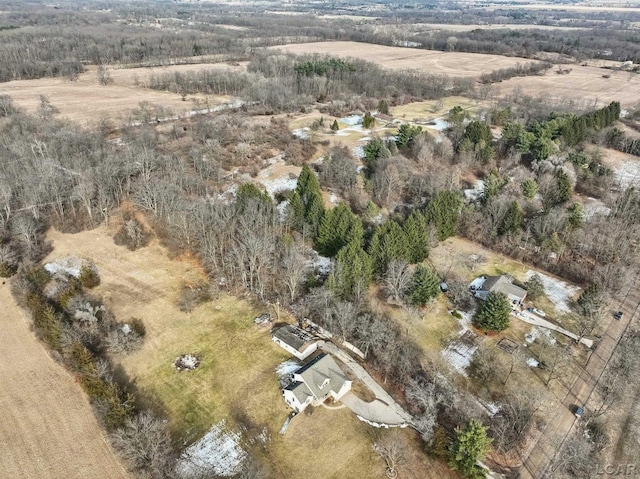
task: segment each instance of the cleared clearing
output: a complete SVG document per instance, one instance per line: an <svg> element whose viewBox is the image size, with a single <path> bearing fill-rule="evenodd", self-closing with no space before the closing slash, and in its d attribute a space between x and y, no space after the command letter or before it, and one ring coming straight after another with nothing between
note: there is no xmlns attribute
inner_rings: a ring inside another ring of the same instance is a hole
<svg viewBox="0 0 640 479"><path fill-rule="evenodd" d="M561 25L557 26L530 24L445 24L423 23L412 24L411 26L418 30L436 30L460 32L466 32L476 30L500 30L504 29L517 30L528 30L532 29L541 30L584 30L584 27L574 27L570 25L563 26Z"/></svg>
<svg viewBox="0 0 640 479"><path fill-rule="evenodd" d="M2 354L0 365L0 441L3 446L0 456L0 476L4 478L41 479L84 479L91 477L110 479L123 479L129 477L107 444L86 396L70 374L50 357L29 328L28 321L11 296L8 281L0 286L0 350Z"/></svg>
<svg viewBox="0 0 640 479"><path fill-rule="evenodd" d="M31 80L19 80L3 83L1 93L10 95L16 104L30 112L36 112L40 104L40 95L46 95L52 105L59 109L59 116L86 125L94 125L104 117L114 121L123 120L128 112L137 108L140 102L147 102L168 108L176 115L195 109L192 98L204 102L205 95L191 95L183 102L179 94L148 89L143 87L151 74L156 74L214 69L241 69L242 67L220 64L193 64L148 68L137 68L109 69L113 83L106 86L99 84L97 80L96 67L90 67L74 81L64 78L46 78ZM210 106L227 102L230 98L223 96L207 97Z"/></svg>
<svg viewBox="0 0 640 479"><path fill-rule="evenodd" d="M555 69L549 70L545 75L539 76L515 77L494 85L503 96L518 90L521 94L536 97L540 96L550 100L559 100L574 99L578 101L591 103L601 107L612 101L619 101L624 109L633 106L640 101L640 74L621 71L614 71L595 67L572 65L565 65L564 68L571 68L571 72L567 74L558 74ZM610 78L604 78L607 74Z"/></svg>
<svg viewBox="0 0 640 479"><path fill-rule="evenodd" d="M455 77L478 77L482 74L501 68L513 67L519 64L531 63L533 60L516 57L507 57L497 55L439 51L377 45L364 43L344 41L304 43L284 45L270 48L298 54L326 54L335 56L356 58L372 62L389 69L396 70L423 70L428 73L448 75Z"/></svg>
<svg viewBox="0 0 640 479"><path fill-rule="evenodd" d="M196 440L213 425L224 419L234 431L244 428L243 441L251 440L265 431L269 439L256 453L265 457L275 477L306 477L312 479L355 477L381 477L384 473L383 463L372 450L371 427L359 421L348 409L330 410L319 408L296 417L284 436L277 434L289 412L281 396L275 373L276 366L291 357L272 342L268 330L258 328L251 322L255 315L264 312L241 299L223 294L218 300L200 306L191 313L180 312L176 304L180 287L185 283L192 284L204 278L202 270L191 259L170 260L165 249L155 241L134 253L114 244L112 238L113 232L102 226L93 230L73 235L49 231L54 250L50 259L73 255L94 259L99 269L102 284L92 292L102 298L120 321L135 317L142 318L147 328L147 337L141 351L117 360L148 402L168 416L172 432L189 443ZM449 477L446 465L432 462L415 450L410 451L412 460L403 477L428 478ZM201 358L201 366L194 371L179 373L171 366L176 357L184 353L193 353Z"/></svg>

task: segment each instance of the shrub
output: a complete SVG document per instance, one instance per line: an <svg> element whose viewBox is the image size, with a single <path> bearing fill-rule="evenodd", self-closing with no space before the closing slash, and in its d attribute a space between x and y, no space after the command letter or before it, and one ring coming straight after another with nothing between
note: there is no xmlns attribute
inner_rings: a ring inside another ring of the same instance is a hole
<svg viewBox="0 0 640 479"><path fill-rule="evenodd" d="M19 257L15 250L8 245L0 245L0 277L8 278L17 272L17 270L19 263Z"/></svg>
<svg viewBox="0 0 640 479"><path fill-rule="evenodd" d="M148 244L151 235L146 231L141 223L135 219L128 219L123 225L119 232L114 236L114 240L117 245L125 245L129 250L134 251Z"/></svg>
<svg viewBox="0 0 640 479"><path fill-rule="evenodd" d="M140 348L142 344L142 336L129 324L124 324L118 326L108 334L105 341L109 351L115 354L126 354L134 351Z"/></svg>
<svg viewBox="0 0 640 479"><path fill-rule="evenodd" d="M92 263L87 264L83 264L81 268L79 279L83 287L90 289L96 287L100 284L100 278L96 266Z"/></svg>
<svg viewBox="0 0 640 479"><path fill-rule="evenodd" d="M191 312L199 305L208 301L211 300L211 295L209 283L203 282L193 286L187 285L183 286L182 292L178 303L179 309L183 312Z"/></svg>

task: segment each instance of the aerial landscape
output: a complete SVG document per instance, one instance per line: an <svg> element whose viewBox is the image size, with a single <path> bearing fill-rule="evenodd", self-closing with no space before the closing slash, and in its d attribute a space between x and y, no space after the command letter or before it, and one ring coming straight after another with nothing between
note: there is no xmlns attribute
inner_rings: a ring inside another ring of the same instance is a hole
<svg viewBox="0 0 640 479"><path fill-rule="evenodd" d="M0 479L341 479L345 478L432 479L550 479L640 477L640 85L640 3L605 0L300 1L246 0L8 0L0 5L0 425Z"/></svg>

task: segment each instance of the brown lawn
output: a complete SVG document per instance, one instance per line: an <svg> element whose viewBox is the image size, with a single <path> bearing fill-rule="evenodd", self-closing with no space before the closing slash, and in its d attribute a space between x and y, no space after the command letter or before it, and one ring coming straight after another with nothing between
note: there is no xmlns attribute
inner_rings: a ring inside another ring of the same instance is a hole
<svg viewBox="0 0 640 479"><path fill-rule="evenodd" d="M41 479L85 479L91 477L109 479L124 479L129 477L111 450L89 404L87 397L71 375L48 354L29 327L29 322L10 294L8 281L3 280L0 290L0 350L2 357L0 364L0 439L3 448L0 456L0 476L4 478Z"/></svg>
<svg viewBox="0 0 640 479"><path fill-rule="evenodd" d="M358 420L348 409L330 410L319 408L295 418L285 436L277 434L289 412L281 396L273 368L290 356L271 341L269 331L253 326L252 319L265 310L239 298L223 294L219 299L200 306L190 313L183 313L176 307L181 284L198 282L204 278L202 270L189 258L171 260L163 247L154 239L148 247L132 252L113 243L113 231L102 226L93 230L75 234L48 233L54 249L50 259L74 255L96 261L102 284L92 292L102 298L120 322L135 317L142 318L147 328L147 336L141 350L117 360L129 377L133 379L148 404L164 412L174 434L189 443L197 439L213 425L224 419L233 430L248 427L253 431L266 431L270 439L263 447L249 446L255 454L265 459L275 477L317 479L355 477L383 477L384 464L372 450L372 428ZM403 478L449 478L446 465L435 463L422 454L417 443L409 453L412 459L404 469ZM202 360L199 369L186 373L177 373L171 363L182 353L196 353ZM244 440L252 440L250 432L243 435Z"/></svg>

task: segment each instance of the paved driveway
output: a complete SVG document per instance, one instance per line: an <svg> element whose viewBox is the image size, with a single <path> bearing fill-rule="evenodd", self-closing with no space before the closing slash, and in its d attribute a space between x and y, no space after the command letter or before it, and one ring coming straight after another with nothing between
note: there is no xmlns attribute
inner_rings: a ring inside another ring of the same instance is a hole
<svg viewBox="0 0 640 479"><path fill-rule="evenodd" d="M412 417L375 381L363 367L359 364L347 353L332 343L327 342L320 348L324 351L334 356L345 364L353 373L356 377L360 380L372 391L377 398L371 402L366 402L359 398L351 392L347 393L340 401L351 409L355 414L368 421L379 424L385 424L391 426L407 425L412 423Z"/></svg>
<svg viewBox="0 0 640 479"><path fill-rule="evenodd" d="M512 316L530 324L556 331L577 341L579 336L539 316L527 311L516 312L512 311ZM593 347L593 341L586 338L581 338L580 342L589 348Z"/></svg>

